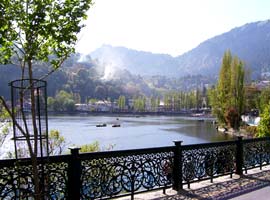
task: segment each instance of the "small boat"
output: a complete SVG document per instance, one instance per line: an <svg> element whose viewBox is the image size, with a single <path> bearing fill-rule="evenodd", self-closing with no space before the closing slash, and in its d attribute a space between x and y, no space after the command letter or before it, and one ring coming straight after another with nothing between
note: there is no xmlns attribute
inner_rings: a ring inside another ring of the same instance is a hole
<svg viewBox="0 0 270 200"><path fill-rule="evenodd" d="M96 127L106 127L108 125L104 123L102 124L97 124Z"/></svg>
<svg viewBox="0 0 270 200"><path fill-rule="evenodd" d="M122 125L118 124L113 124L112 127L120 127Z"/></svg>

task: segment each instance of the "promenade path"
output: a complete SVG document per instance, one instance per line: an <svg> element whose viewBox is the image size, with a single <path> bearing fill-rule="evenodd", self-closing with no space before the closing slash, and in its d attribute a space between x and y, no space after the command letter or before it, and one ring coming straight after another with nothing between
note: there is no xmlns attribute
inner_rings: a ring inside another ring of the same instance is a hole
<svg viewBox="0 0 270 200"><path fill-rule="evenodd" d="M228 199L237 200L270 200L270 168L268 165L261 170L257 169L249 170L247 174L244 174L241 178L237 175L233 175L233 178L226 176L214 179L214 182L211 184L209 180L191 184L191 188L189 189L184 186L184 190L177 194L177 192L167 188L165 196L161 191L152 192L141 194L135 195L135 200L199 200L224 200ZM119 198L119 200L129 200L131 197L125 197L123 198Z"/></svg>

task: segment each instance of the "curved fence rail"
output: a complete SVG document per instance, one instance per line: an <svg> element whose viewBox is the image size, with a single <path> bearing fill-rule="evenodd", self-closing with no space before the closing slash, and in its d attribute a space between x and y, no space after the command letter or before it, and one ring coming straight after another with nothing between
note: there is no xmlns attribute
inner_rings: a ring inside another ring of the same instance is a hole
<svg viewBox="0 0 270 200"><path fill-rule="evenodd" d="M208 179L212 180L216 177L235 173L240 175L247 170L269 164L270 162L270 138L251 139L243 140L240 136L238 140L234 141L189 145L181 145L181 142L175 142L175 146L119 151L102 152L79 154L79 149L71 149L71 155L53 156L45 163L46 175L46 189L48 199L57 200L63 200L68 199L72 200L87 199L108 199L130 195L132 200L135 194L148 191L172 187L176 190L182 189L184 184L187 184L189 188L191 183ZM33 176L31 172L31 163L29 159L22 159L18 161L12 160L0 160L0 199L34 199L34 191Z"/></svg>

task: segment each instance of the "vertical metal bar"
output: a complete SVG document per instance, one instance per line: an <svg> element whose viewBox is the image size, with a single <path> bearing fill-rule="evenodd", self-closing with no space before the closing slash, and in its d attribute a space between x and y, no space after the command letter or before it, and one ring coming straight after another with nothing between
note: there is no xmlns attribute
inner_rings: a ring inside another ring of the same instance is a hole
<svg viewBox="0 0 270 200"><path fill-rule="evenodd" d="M263 158L262 158L264 151L263 153L264 147L263 149L262 140L260 143L260 149L259 156L259 160L260 164L259 162L260 166L260 170L262 170L263 160Z"/></svg>
<svg viewBox="0 0 270 200"><path fill-rule="evenodd" d="M48 82L44 81L44 106L45 106L44 109L45 125L45 129L46 133L45 131L46 143L46 150L47 152L46 151L48 158L49 156L49 143L48 139L49 141L48 134L48 118L47 103L47 83Z"/></svg>
<svg viewBox="0 0 270 200"><path fill-rule="evenodd" d="M236 142L237 145L236 150L236 174L241 175L239 176L243 175L243 166L244 162L243 153L243 143L242 136L238 136L238 140Z"/></svg>
<svg viewBox="0 0 270 200"><path fill-rule="evenodd" d="M68 198L66 199L71 200L80 200L80 190L81 186L80 182L81 172L81 162L79 158L79 152L80 148L74 147L75 148L71 147L73 148L69 148L71 152L71 159L68 166L68 182L67 184Z"/></svg>
<svg viewBox="0 0 270 200"><path fill-rule="evenodd" d="M174 141L175 147L174 153L173 170L173 189L177 191L179 191L183 189L182 176L183 178L182 169L182 164L183 166L182 159L182 149L181 145L182 141Z"/></svg>

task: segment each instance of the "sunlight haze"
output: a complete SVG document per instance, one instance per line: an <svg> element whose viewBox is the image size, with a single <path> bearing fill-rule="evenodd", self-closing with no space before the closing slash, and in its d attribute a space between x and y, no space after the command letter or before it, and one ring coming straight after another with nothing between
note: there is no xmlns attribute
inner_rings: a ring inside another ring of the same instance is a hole
<svg viewBox="0 0 270 200"><path fill-rule="evenodd" d="M81 53L88 54L105 44L109 44L113 46L123 46L128 48L156 53L163 53L175 56L180 55L194 48L202 42L210 38L228 31L236 27L252 22L270 19L269 15L270 1L266 0L172 0L95 0L94 4L88 12L88 19L85 27L79 36L79 41L77 47L77 51Z"/></svg>

